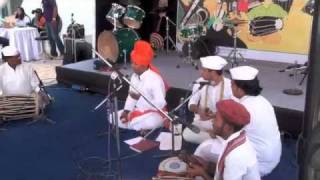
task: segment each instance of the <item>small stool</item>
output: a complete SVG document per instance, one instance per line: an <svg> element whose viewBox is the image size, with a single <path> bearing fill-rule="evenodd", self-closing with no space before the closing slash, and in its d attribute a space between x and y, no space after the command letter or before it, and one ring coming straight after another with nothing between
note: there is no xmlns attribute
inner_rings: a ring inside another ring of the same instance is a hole
<svg viewBox="0 0 320 180"><path fill-rule="evenodd" d="M42 53L44 57L44 58L53 59L51 55L50 56L50 52L49 54L46 47L48 46L46 44L50 43L49 42L49 40L46 32L45 31L41 31L43 32L40 32L40 36L35 38L36 41L40 41L42 46L43 53Z"/></svg>

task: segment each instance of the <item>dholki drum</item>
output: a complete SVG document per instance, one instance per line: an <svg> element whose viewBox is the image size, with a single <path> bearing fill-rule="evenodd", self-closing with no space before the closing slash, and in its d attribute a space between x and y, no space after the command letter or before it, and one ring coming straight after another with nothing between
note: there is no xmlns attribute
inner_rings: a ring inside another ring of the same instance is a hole
<svg viewBox="0 0 320 180"><path fill-rule="evenodd" d="M181 28L180 32L180 36L181 40L186 41L191 41L189 40L193 41L197 39L201 36L205 35L205 30L203 26L199 25L188 25L188 26Z"/></svg>
<svg viewBox="0 0 320 180"><path fill-rule="evenodd" d="M105 58L115 63L120 63L125 62L123 61L129 62L130 58L130 54L133 48L136 41L140 39L140 38L137 33L133 30L128 28L123 28L125 29L120 29L112 33L111 31L104 31L99 35L98 40L98 50L101 55Z"/></svg>
<svg viewBox="0 0 320 180"><path fill-rule="evenodd" d="M252 20L249 25L250 34L254 36L262 36L271 34L276 32L282 29L283 27L283 23L282 19L275 17L264 16L262 17L258 17Z"/></svg>
<svg viewBox="0 0 320 180"><path fill-rule="evenodd" d="M111 23L112 23L114 26L116 22L116 27L120 28L124 26L123 25L120 21L120 20L124 14L126 10L125 9L124 7L118 4L114 3L112 3L112 7L111 8L106 16L106 19Z"/></svg>
<svg viewBox="0 0 320 180"><path fill-rule="evenodd" d="M129 5L128 4L126 13L123 19L123 23L125 24L129 27L135 29L139 29L143 21L144 16L145 18L145 14L144 10L136 6L133 5Z"/></svg>
<svg viewBox="0 0 320 180"><path fill-rule="evenodd" d="M30 96L0 96L0 120L5 121L16 120L28 118L33 118L39 115L39 111L38 96L36 95L32 95Z"/></svg>
<svg viewBox="0 0 320 180"><path fill-rule="evenodd" d="M152 178L154 180L190 180L193 178L190 178L186 177L187 167L188 167L186 163L181 160L177 157L171 157L162 161L159 166L159 170L157 176Z"/></svg>

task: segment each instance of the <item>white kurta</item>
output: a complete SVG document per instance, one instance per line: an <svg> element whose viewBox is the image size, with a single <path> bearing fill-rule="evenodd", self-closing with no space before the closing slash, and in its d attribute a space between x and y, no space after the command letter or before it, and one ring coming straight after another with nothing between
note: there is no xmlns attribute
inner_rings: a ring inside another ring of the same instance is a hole
<svg viewBox="0 0 320 180"><path fill-rule="evenodd" d="M256 153L252 146L253 145L249 142L247 137L247 141L234 149L225 157L224 168L223 179L226 180L258 180L262 179L260 177L258 164L256 156ZM235 132L237 133L232 134L227 140L223 141L223 152L227 145L227 143L234 139L240 135L240 132ZM214 180L220 180L219 176L218 167L217 165ZM220 160L222 153L221 154L218 160Z"/></svg>
<svg viewBox="0 0 320 180"><path fill-rule="evenodd" d="M166 106L166 102L165 98L166 94L165 85L161 76L150 70L146 70L142 75L133 74L131 78L131 83L149 100L158 108L162 109ZM124 128L137 130L150 129L156 128L162 126L164 120L161 115L157 112L149 112L140 116L136 117L130 121L128 123L124 124L118 119L119 127ZM151 110L157 110L153 106L148 103L142 96L137 100L133 99L129 94L124 107L125 110L129 110L130 112L135 111L139 111L141 112ZM128 91L137 93L131 86ZM118 112L118 118L121 116L122 110Z"/></svg>
<svg viewBox="0 0 320 180"><path fill-rule="evenodd" d="M21 64L16 67L16 69L14 69L7 64L9 63L5 63L0 66L0 95L29 95L33 93L34 92L39 92L40 90L39 85L39 81L37 78L31 65L27 64Z"/></svg>
<svg viewBox="0 0 320 180"><path fill-rule="evenodd" d="M253 147L257 153L257 157L259 164L259 168L261 176L269 174L276 166L280 160L282 146L281 145L281 141L279 129L276 118L273 106L263 96L259 95L260 96L245 96L240 99L240 103L246 107L250 114L251 119L249 124L243 128L247 131L247 136L252 143Z"/></svg>
<svg viewBox="0 0 320 180"><path fill-rule="evenodd" d="M16 19L16 23L15 23L17 27L24 27L28 25L28 23L29 25L31 21L29 17L27 16L25 16L22 20L20 19Z"/></svg>
<svg viewBox="0 0 320 180"><path fill-rule="evenodd" d="M199 91L200 84L195 84L193 87L193 92L192 90L193 95L189 101L189 109L192 104L194 105L198 105L201 109L209 108L212 112L216 112L216 103L221 99L222 84L224 84L223 89L222 99L230 99L232 96L231 83L230 79L226 78L223 78L224 83L220 82L220 83L214 86L212 85L206 85ZM208 130L212 130L212 120L202 120L198 114L195 114L195 116L193 122L194 125L200 128L201 132L197 134L192 132L190 129L186 128L183 133L183 136L186 141L199 144L208 139L210 139L210 134L209 136ZM196 81L199 82L205 81L203 78L200 78Z"/></svg>

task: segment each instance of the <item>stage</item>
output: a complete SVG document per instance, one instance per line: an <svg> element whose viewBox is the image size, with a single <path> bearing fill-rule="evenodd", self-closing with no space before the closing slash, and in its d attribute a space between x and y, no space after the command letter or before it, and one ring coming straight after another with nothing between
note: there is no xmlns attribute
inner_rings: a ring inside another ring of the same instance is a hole
<svg viewBox="0 0 320 180"><path fill-rule="evenodd" d="M278 71L285 69L291 64L252 60L247 60L246 62L242 62L239 64L253 66L259 69L259 73L258 77L263 88L262 95L266 97L273 105L275 107L280 129L292 133L296 135L300 132L305 102L306 80L300 86L298 85L304 75L299 74L290 78L289 73L295 73L291 71L283 72ZM164 77L172 88L167 95L167 99L169 108L173 108L178 104L180 97L185 97L187 92L189 92L192 88L192 82L200 76L198 70L190 64L185 63L178 53L174 52L167 53L158 53L157 57L154 59L154 63L159 69ZM110 72L101 72L94 69L94 65L93 62L97 59L92 59L62 66L56 67L57 79L58 82L67 85L84 87L91 91L105 94L109 81ZM303 94L298 96L286 95L282 91L291 88L298 88L302 90ZM121 65L120 71L129 76L132 72L129 64L125 65ZM121 89L119 95L120 99L124 100L127 94L128 85ZM181 68L176 68L178 64ZM224 74L229 77L228 73Z"/></svg>

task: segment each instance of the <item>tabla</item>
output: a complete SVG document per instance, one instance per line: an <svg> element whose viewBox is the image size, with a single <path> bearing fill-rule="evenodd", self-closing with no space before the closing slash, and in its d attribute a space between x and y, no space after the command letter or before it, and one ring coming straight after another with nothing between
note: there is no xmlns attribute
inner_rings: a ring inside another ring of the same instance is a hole
<svg viewBox="0 0 320 180"><path fill-rule="evenodd" d="M186 26L180 29L180 36L181 40L186 41L195 40L199 38L201 36L205 35L205 28L203 26L199 25L189 25L187 26Z"/></svg>
<svg viewBox="0 0 320 180"><path fill-rule="evenodd" d="M188 165L177 157L171 157L162 161L159 165L159 169L157 176L152 178L154 180L190 180L193 178L185 177L187 170Z"/></svg>
<svg viewBox="0 0 320 180"><path fill-rule="evenodd" d="M271 34L276 32L283 28L283 22L281 18L275 17L264 16L262 17L258 17L252 20L249 25L250 34L254 36L262 36Z"/></svg>
<svg viewBox="0 0 320 180"><path fill-rule="evenodd" d="M5 121L17 120L22 119L29 118L33 118L39 115L40 110L39 105L39 96L35 94L28 96L0 96L0 120Z"/></svg>
<svg viewBox="0 0 320 180"><path fill-rule="evenodd" d="M105 58L110 60L115 63L115 62L119 63L124 62L126 57L126 61L130 61L130 54L133 49L134 45L135 42L140 39L139 35L132 29L127 28L123 28L113 32L109 31L103 31L103 32L99 34L98 41L98 50L101 55Z"/></svg>
<svg viewBox="0 0 320 180"><path fill-rule="evenodd" d="M127 8L126 14L124 15L123 22L125 24L129 27L135 29L139 29L142 23L144 16L145 18L145 13L143 9L142 9L137 6L132 5L128 5Z"/></svg>
<svg viewBox="0 0 320 180"><path fill-rule="evenodd" d="M124 7L116 3L112 3L112 6L108 13L107 12L106 18L108 21L114 25L116 25L116 27L121 28L123 27L123 25L120 21L120 20L124 14L126 10Z"/></svg>

